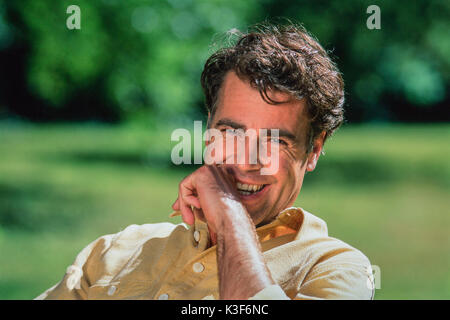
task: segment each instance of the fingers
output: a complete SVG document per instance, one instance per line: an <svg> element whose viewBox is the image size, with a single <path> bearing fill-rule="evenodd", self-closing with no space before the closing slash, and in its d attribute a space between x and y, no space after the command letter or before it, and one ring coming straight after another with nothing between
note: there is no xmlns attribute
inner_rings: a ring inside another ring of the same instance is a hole
<svg viewBox="0 0 450 320"><path fill-rule="evenodd" d="M203 201L206 207L211 202L210 197L206 196L211 194L212 191L222 192L223 191L232 195L237 192L235 190L235 185L232 172L229 172L230 168L226 166L214 166L205 166L199 169L194 173L188 176L180 182L177 199L172 205L172 209L176 211L180 211L184 222L190 225L194 224L195 218L206 222L206 217L203 212L197 187L199 187L203 196ZM211 212L207 210L208 220L211 220Z"/></svg>
<svg viewBox="0 0 450 320"><path fill-rule="evenodd" d="M172 203L172 209L176 211L179 211L180 210L179 199L177 198L175 202L174 203L173 205Z"/></svg>
<svg viewBox="0 0 450 320"><path fill-rule="evenodd" d="M185 203L198 209L202 208L201 207L200 203L197 197L197 196L186 194L182 194L182 199Z"/></svg>
<svg viewBox="0 0 450 320"><path fill-rule="evenodd" d="M201 209L196 209L198 208L193 207L193 211L195 216L195 219L202 221L206 223L207 222L203 212Z"/></svg>
<svg viewBox="0 0 450 320"><path fill-rule="evenodd" d="M235 180L232 167L224 165L220 166L207 166L212 176L215 180L218 187L219 186L221 190L226 192L227 194L236 196Z"/></svg>
<svg viewBox="0 0 450 320"><path fill-rule="evenodd" d="M195 216L192 207L199 209L201 208L200 202L198 198L194 187L192 183L192 176L189 176L180 183L179 188L179 193L178 198L172 207L175 210L181 210L182 218L184 222L190 225L194 225Z"/></svg>
<svg viewBox="0 0 450 320"><path fill-rule="evenodd" d="M188 196L184 196L183 200L190 205L196 208L200 208L201 206L199 201L197 197L196 196L186 195ZM180 211L180 203L179 196L171 207L172 207L173 210L178 211Z"/></svg>
<svg viewBox="0 0 450 320"><path fill-rule="evenodd" d="M193 225L194 223L194 214L190 206L186 204L183 203L181 206L181 210L182 218L184 222L190 225Z"/></svg>

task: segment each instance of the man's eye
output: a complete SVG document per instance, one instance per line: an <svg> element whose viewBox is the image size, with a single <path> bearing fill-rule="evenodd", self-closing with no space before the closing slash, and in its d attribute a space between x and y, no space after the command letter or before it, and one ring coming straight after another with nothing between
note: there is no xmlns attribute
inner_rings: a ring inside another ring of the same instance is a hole
<svg viewBox="0 0 450 320"><path fill-rule="evenodd" d="M228 128L221 130L226 132L226 134L235 135L236 135L240 132L236 129L231 128Z"/></svg>
<svg viewBox="0 0 450 320"><path fill-rule="evenodd" d="M270 140L271 143L277 143L283 145L287 145L287 143L283 140L282 140L279 138L275 137L271 137Z"/></svg>

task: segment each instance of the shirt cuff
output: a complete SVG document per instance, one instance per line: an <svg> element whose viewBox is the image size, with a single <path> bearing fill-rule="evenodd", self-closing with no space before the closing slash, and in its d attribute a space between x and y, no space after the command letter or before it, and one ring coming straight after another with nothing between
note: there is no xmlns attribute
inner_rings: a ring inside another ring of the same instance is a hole
<svg viewBox="0 0 450 320"><path fill-rule="evenodd" d="M248 299L251 300L290 300L289 298L284 292L279 285L270 285L257 293L252 297Z"/></svg>

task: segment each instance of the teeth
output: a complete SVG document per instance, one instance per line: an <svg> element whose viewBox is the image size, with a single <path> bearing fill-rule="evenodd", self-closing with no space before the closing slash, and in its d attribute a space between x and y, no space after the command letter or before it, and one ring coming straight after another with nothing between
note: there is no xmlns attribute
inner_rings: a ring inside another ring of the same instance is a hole
<svg viewBox="0 0 450 320"><path fill-rule="evenodd" d="M236 185L238 190L243 194L249 194L260 190L264 185L252 185L244 184L237 182Z"/></svg>

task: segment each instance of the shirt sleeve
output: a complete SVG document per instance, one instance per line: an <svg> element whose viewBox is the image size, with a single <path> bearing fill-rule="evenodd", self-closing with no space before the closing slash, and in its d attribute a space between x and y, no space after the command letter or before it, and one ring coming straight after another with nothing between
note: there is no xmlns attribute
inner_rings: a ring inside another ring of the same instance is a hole
<svg viewBox="0 0 450 320"><path fill-rule="evenodd" d="M368 300L373 299L374 293L374 284L371 266L368 259L360 252L356 251L348 251L322 261L312 268L307 276L302 282L297 293L293 298L296 300L322 300L326 299L343 300ZM290 299L279 285L272 285L265 288L253 296L248 300L285 300Z"/></svg>
<svg viewBox="0 0 450 320"><path fill-rule="evenodd" d="M35 298L33 300L78 300L87 299L87 293L89 286L89 280L86 275L86 271L85 266L94 248L101 242L108 240L112 235L106 235L95 240L85 247L77 256L73 264L68 267L62 280Z"/></svg>
<svg viewBox="0 0 450 320"><path fill-rule="evenodd" d="M279 285L272 285L265 288L254 295L253 297L249 298L249 300L289 300L289 298L282 289Z"/></svg>
<svg viewBox="0 0 450 320"><path fill-rule="evenodd" d="M118 233L105 235L98 238L85 247L77 256L73 264L68 267L62 280L35 298L35 300L52 299L70 300L89 299L89 288L98 280L99 276L106 276L111 277L121 270L123 266L130 258L138 247L151 238L168 236L172 232L176 225L169 223L155 223L157 224L130 225Z"/></svg>
<svg viewBox="0 0 450 320"><path fill-rule="evenodd" d="M326 260L318 264L311 270L302 283L298 293L295 298L302 300L306 299L311 300L329 299L342 300L371 300L374 296L374 286L372 270L369 260L360 252L356 250L342 253Z"/></svg>

